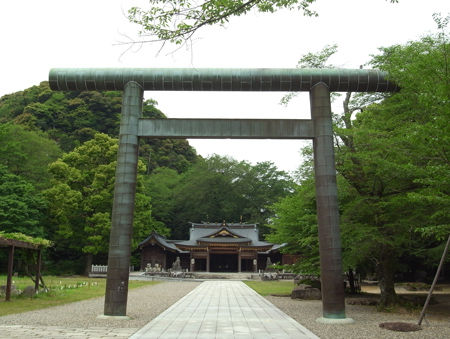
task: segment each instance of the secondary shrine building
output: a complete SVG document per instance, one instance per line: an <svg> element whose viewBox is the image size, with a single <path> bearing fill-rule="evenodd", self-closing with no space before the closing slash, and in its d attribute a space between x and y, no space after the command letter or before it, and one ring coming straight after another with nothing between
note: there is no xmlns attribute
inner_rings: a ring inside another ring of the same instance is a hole
<svg viewBox="0 0 450 339"><path fill-rule="evenodd" d="M286 244L275 244L259 240L259 231L256 224L196 223L191 223L189 240L170 240L154 232L137 246L141 251L141 270L149 264L153 266L157 264L164 269L170 269L176 258L180 257L181 267L190 271L223 272L254 272L265 269L269 258L272 263L291 264L294 256L282 254L279 250Z"/></svg>

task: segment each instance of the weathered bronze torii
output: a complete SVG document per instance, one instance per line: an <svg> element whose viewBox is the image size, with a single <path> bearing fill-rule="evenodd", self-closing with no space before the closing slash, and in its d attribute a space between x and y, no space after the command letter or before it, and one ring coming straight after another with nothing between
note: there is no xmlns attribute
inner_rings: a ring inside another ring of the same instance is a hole
<svg viewBox="0 0 450 339"><path fill-rule="evenodd" d="M334 157L330 92L380 92L395 91L396 85L388 81L384 72L374 70L320 69L117 69L76 69L51 69L49 77L50 87L54 90L123 90L123 100L110 241L104 315L125 316L127 300L134 203L136 184L139 137L162 138L225 138L248 139L313 139L317 207L323 308L323 319L346 320L342 272L335 162ZM141 119L143 90L167 91L310 91L311 120L213 119Z"/></svg>

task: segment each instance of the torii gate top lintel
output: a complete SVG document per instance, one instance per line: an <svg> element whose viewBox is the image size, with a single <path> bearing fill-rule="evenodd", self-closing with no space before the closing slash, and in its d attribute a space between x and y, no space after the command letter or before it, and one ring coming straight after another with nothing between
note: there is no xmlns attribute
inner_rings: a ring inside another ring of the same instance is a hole
<svg viewBox="0 0 450 339"><path fill-rule="evenodd" d="M388 92L397 90L396 85L388 80L385 72L377 70L355 69L296 69L266 68L233 68L229 69L215 68L122 68L55 68L50 71L49 78L51 90L123 90L126 83L133 81L138 83L144 90L165 91L280 91L284 92L297 91L310 91L314 85L321 82L325 83L331 92Z"/></svg>

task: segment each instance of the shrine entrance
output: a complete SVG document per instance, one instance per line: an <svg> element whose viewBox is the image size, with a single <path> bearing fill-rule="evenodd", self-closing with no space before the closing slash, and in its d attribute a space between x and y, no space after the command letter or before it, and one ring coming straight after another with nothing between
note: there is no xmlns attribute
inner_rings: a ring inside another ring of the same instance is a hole
<svg viewBox="0 0 450 339"><path fill-rule="evenodd" d="M386 92L396 90L396 85L387 81L387 74L381 71L358 69L349 70L345 69L76 69L52 69L49 75L49 83L52 90L123 90L123 99L110 240L104 314L111 316L125 316L126 312L134 205L137 171L139 138L168 138L309 139L313 139L315 181L319 239L322 292L323 318L345 320L345 306L342 270L336 176L334 153L330 92ZM302 120L260 119L141 119L144 90L183 91L270 91L287 92L308 91L310 95L311 119Z"/></svg>
<svg viewBox="0 0 450 339"><path fill-rule="evenodd" d="M210 272L237 272L238 270L238 254L210 254Z"/></svg>

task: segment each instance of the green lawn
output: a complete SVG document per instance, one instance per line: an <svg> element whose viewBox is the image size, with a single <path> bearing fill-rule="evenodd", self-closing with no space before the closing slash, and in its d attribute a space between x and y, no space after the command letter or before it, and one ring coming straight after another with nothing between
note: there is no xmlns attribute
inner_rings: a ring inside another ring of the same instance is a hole
<svg viewBox="0 0 450 339"><path fill-rule="evenodd" d="M290 295L294 286L293 281L244 281L244 283L254 290L259 294L263 296L274 294L279 295Z"/></svg>
<svg viewBox="0 0 450 339"><path fill-rule="evenodd" d="M4 297L0 299L0 316L17 313L59 305L96 297L103 296L105 292L106 279L92 278L88 278L79 276L71 277L44 276L44 281L49 289L46 293L42 292L32 298L17 296L12 296L10 302L5 302ZM23 290L24 287L34 285L30 278L26 277L13 277L13 283L19 289ZM159 282L135 281L129 281L129 289L155 284ZM6 285L6 275L0 275L0 285Z"/></svg>

